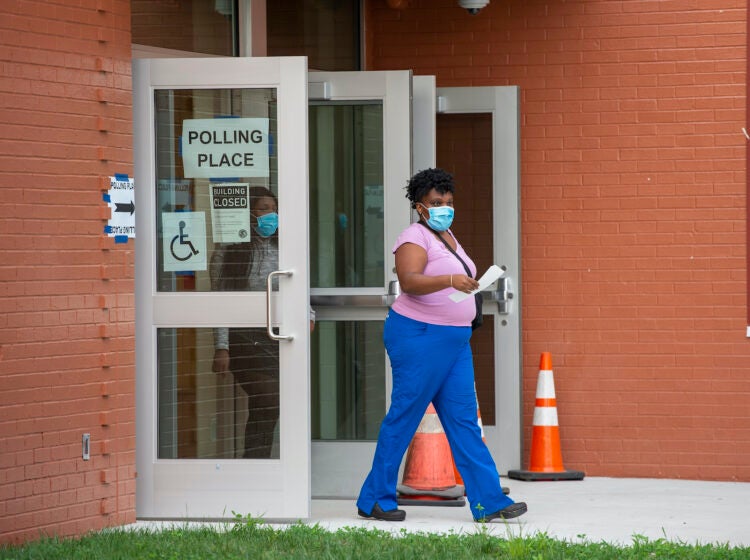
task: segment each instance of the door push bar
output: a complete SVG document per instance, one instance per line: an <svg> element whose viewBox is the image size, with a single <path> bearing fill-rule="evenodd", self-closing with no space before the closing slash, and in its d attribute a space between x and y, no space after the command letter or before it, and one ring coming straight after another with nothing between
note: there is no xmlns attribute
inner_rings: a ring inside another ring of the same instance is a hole
<svg viewBox="0 0 750 560"><path fill-rule="evenodd" d="M508 315L511 311L511 300L513 299L514 295L512 291L511 279L505 276L501 276L497 281L497 286L495 290L487 291L482 292L485 301L493 301L497 303L498 309L498 313Z"/></svg>
<svg viewBox="0 0 750 560"><path fill-rule="evenodd" d="M278 270L270 273L267 278L266 287L267 319L267 333L270 339L281 341L279 340L290 341L294 339L293 335L278 335L273 332L272 323L273 325L272 314L271 294L272 292L272 281L274 276L291 276L294 272L291 270Z"/></svg>
<svg viewBox="0 0 750 560"><path fill-rule="evenodd" d="M311 296L311 305L319 307L340 307L344 306L357 307L389 307L395 300L401 292L398 280L391 280L388 285L388 292L385 294L346 294L326 295L316 294Z"/></svg>
<svg viewBox="0 0 750 560"><path fill-rule="evenodd" d="M388 293L381 295L311 295L311 305L325 307L332 306L385 307L390 306L401 292L398 280L389 281ZM497 280L496 289L481 292L486 302L496 302L499 314L507 315L511 313L511 306L514 295L510 278L503 276Z"/></svg>

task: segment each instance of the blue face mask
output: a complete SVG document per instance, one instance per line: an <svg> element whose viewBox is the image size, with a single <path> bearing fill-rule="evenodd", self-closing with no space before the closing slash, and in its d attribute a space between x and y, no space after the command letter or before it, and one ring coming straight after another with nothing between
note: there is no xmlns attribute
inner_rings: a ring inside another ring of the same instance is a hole
<svg viewBox="0 0 750 560"><path fill-rule="evenodd" d="M266 214L256 217L257 224L253 229L262 237L268 237L272 235L277 231L278 225L278 214L274 212Z"/></svg>
<svg viewBox="0 0 750 560"><path fill-rule="evenodd" d="M427 225L435 231L446 231L451 226L454 216L454 209L449 206L442 206L438 207L428 208L430 218L426 220ZM427 208L426 206L422 205L423 207Z"/></svg>

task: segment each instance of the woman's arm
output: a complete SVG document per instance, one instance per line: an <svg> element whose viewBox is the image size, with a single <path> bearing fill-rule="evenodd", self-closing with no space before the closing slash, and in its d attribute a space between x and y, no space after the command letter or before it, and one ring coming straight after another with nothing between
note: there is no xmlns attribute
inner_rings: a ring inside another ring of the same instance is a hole
<svg viewBox="0 0 750 560"><path fill-rule="evenodd" d="M228 349L221 348L217 348L215 351L212 367L213 372L218 373L225 373L229 372L230 358Z"/></svg>
<svg viewBox="0 0 750 560"><path fill-rule="evenodd" d="M215 352L213 361L212 370L217 373L223 373L229 371L229 329L225 327L216 327L214 331Z"/></svg>
<svg viewBox="0 0 750 560"><path fill-rule="evenodd" d="M470 292L478 287L478 283L464 274L428 276L423 273L427 263L427 253L425 249L413 243L404 243L396 250L395 257L396 270L401 290L412 295L423 295L433 293L451 287L459 291Z"/></svg>

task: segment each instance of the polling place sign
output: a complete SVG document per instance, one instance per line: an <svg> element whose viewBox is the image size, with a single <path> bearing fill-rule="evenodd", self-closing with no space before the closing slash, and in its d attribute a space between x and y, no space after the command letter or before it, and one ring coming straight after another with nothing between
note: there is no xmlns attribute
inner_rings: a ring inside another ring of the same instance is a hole
<svg viewBox="0 0 750 560"><path fill-rule="evenodd" d="M126 243L129 238L135 238L135 224L134 179L125 174L117 174L109 177L110 186L109 192L103 194L103 199L108 205L111 210L111 216L104 230L107 235L114 238L116 243Z"/></svg>
<svg viewBox="0 0 750 560"><path fill-rule="evenodd" d="M268 139L269 118L217 118L215 119L187 119L183 121L182 151L184 178L262 177L269 177L269 143Z"/></svg>

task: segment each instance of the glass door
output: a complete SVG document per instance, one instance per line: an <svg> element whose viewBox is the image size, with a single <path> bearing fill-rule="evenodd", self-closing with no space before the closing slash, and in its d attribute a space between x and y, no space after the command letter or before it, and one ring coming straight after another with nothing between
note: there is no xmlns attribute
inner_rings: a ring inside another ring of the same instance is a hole
<svg viewBox="0 0 750 560"><path fill-rule="evenodd" d="M310 209L311 295L317 318L312 338L312 497L355 497L370 466L380 424L387 409L390 390L387 359L382 340L383 319L396 292L392 246L401 230L409 224L410 211L404 188L411 173L411 76L409 71L386 72L312 72L309 79Z"/></svg>
<svg viewBox="0 0 750 560"><path fill-rule="evenodd" d="M310 323L308 249L307 69L305 57L250 59L146 59L134 61L134 98L137 250L136 254L137 454L137 514L139 518L232 518L235 513L273 519L308 518L310 510L310 410L309 355Z"/></svg>

